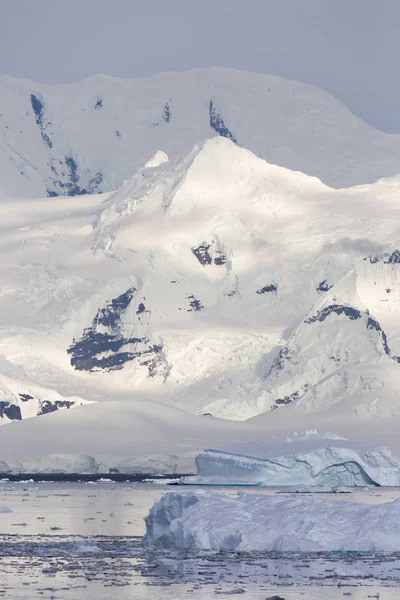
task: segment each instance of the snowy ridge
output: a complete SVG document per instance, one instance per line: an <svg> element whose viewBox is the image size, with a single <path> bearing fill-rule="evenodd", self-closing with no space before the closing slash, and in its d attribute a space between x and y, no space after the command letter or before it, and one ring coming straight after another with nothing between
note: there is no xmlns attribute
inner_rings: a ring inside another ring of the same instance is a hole
<svg viewBox="0 0 400 600"><path fill-rule="evenodd" d="M0 423L6 423L36 416L44 415L59 410L64 410L81 406L85 404L91 404L92 402L75 396L71 397L65 397L53 390L43 388L34 384L23 381L14 380L5 376L0 376Z"/></svg>
<svg viewBox="0 0 400 600"><path fill-rule="evenodd" d="M345 106L325 92L304 84L267 75L220 68L211 68L178 73L168 73L147 78L126 80L99 75L77 83L62 85L42 85L5 76L0 76L0 97L2 109L0 119L0 192L17 197L36 197L107 192L115 189L158 150L165 152L174 160L189 151L193 145L213 135L222 136L245 147L270 162L315 176L336 188L374 181L381 177L396 175L400 161L399 136L385 134L372 128L351 114Z"/></svg>
<svg viewBox="0 0 400 600"><path fill-rule="evenodd" d="M346 370L351 368L351 379L355 378L356 370L360 368L360 375L365 365L391 363L398 364L400 360L398 355L400 327L400 277L399 250L365 258L347 275L329 290L315 305L309 314L298 327L273 363L267 376L268 394L275 396L271 406L278 407L303 397L305 404L314 387L324 385L332 377L338 378ZM343 388L339 395L346 393L346 381L343 381ZM380 387L377 381L374 387Z"/></svg>
<svg viewBox="0 0 400 600"><path fill-rule="evenodd" d="M353 502L333 502L316 498L292 497L281 497L251 494L242 494L235 498L209 492L195 491L183 493L166 493L152 508L146 518L146 534L143 541L146 546L221 551L243 551L318 552L326 551L349 552L399 551L400 546L400 500L385 504L369 505Z"/></svg>

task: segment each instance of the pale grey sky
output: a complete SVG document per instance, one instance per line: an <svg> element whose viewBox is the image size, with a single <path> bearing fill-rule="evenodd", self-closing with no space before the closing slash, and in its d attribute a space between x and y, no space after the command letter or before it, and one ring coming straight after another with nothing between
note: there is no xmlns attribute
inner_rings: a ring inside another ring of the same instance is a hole
<svg viewBox="0 0 400 600"><path fill-rule="evenodd" d="M0 73L47 83L70 82L98 73L127 77L143 76L165 71L211 66L227 66L292 78L324 88L345 103L356 114L377 127L390 132L400 132L400 0L98 0L0 0Z"/></svg>

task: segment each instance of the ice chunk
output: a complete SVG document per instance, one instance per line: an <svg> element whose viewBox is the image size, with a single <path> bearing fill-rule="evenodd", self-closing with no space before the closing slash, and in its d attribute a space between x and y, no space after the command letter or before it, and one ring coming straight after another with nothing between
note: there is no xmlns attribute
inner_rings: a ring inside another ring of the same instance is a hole
<svg viewBox="0 0 400 600"><path fill-rule="evenodd" d="M314 497L280 496L245 494L232 498L220 494L197 490L180 493L169 492L156 502L146 518L146 534L142 542L148 546L225 551L289 551L304 552L335 551L347 552L400 551L400 500L378 505L370 505L353 502L329 501Z"/></svg>
<svg viewBox="0 0 400 600"><path fill-rule="evenodd" d="M4 506L0 506L0 514L2 514L3 512L3 514L12 512L12 510L8 507Z"/></svg>
<svg viewBox="0 0 400 600"><path fill-rule="evenodd" d="M331 487L376 485L383 486L400 486L400 461L394 459L387 448L377 448L325 433L319 434L315 431L309 431L303 434L293 434L284 439L274 438L261 442L235 445L223 450L205 450L196 456L197 476L182 479L185 484L237 484L272 486L327 486Z"/></svg>

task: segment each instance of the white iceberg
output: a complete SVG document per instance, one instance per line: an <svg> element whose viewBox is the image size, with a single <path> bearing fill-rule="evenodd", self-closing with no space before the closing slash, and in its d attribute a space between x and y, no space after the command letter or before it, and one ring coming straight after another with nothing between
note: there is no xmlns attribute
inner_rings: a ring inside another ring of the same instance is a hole
<svg viewBox="0 0 400 600"><path fill-rule="evenodd" d="M400 551L400 499L385 504L371 505L353 502L328 501L313 497L283 496L244 494L234 498L212 492L197 491L169 492L156 502L146 518L146 534L143 540L144 545L173 548L224 551L282 551L309 552L332 551L349 552Z"/></svg>
<svg viewBox="0 0 400 600"><path fill-rule="evenodd" d="M319 434L315 431L308 431L303 434L293 434L283 439L275 438L260 442L238 444L223 450L206 450L198 454L196 458L197 475L181 480L185 484L208 485L251 485L274 486L327 486L331 488L346 486L364 486L368 485L387 486L400 486L400 461L392 457L390 451L384 447L377 448L327 433Z"/></svg>

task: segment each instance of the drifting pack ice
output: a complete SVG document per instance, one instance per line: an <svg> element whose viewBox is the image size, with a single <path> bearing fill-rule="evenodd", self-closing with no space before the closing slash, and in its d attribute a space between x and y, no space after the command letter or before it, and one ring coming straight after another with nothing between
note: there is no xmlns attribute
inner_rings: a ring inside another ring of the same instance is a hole
<svg viewBox="0 0 400 600"><path fill-rule="evenodd" d="M305 486L363 486L367 485L400 486L400 462L392 457L387 448L376 448L329 434L319 434L315 431L309 431L303 434L293 434L283 439L273 438L264 442L245 443L237 444L225 450L205 450L196 456L197 476L185 478L183 482L187 484L220 485Z"/></svg>
<svg viewBox="0 0 400 600"><path fill-rule="evenodd" d="M245 494L232 498L219 494L197 490L184 493L166 493L152 508L146 518L146 534L143 541L145 545L152 546L223 551L296 551L300 552L337 551L400 551L400 500L378 505L368 505L360 503L328 501L313 497L275 496Z"/></svg>

